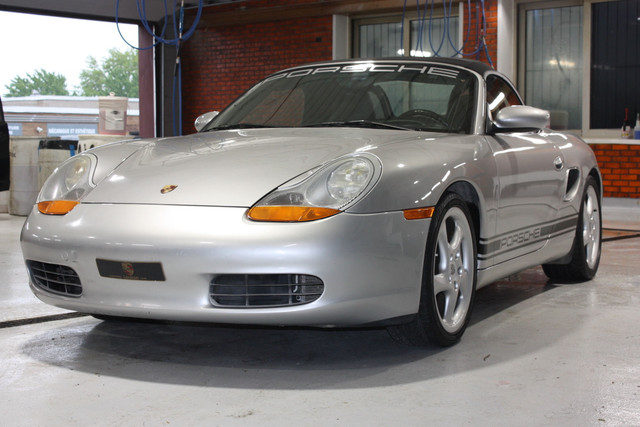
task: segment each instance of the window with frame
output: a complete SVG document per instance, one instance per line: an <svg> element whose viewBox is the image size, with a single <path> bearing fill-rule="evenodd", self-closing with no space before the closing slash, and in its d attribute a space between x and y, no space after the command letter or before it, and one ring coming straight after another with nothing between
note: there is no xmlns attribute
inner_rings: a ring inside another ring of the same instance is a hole
<svg viewBox="0 0 640 427"><path fill-rule="evenodd" d="M373 58L403 56L430 57L436 56L445 57L457 56L461 49L460 20L457 9L452 8L446 9L441 8L437 9L425 8L408 13L390 16L358 19L353 21L353 39L352 56L356 58Z"/></svg>
<svg viewBox="0 0 640 427"><path fill-rule="evenodd" d="M640 0L562 0L545 2L519 1L519 35L518 84L527 104L549 110L551 114L551 127L555 129L568 129L579 132L586 136L619 137L625 109L629 109L629 121L633 120L640 111L640 55L635 54L640 48Z"/></svg>
<svg viewBox="0 0 640 427"><path fill-rule="evenodd" d="M629 121L635 123L635 119L640 112L640 0L625 0L621 1L595 3L592 5L591 24L590 105L590 127L595 129L602 128L620 127L624 118L624 109L629 109Z"/></svg>

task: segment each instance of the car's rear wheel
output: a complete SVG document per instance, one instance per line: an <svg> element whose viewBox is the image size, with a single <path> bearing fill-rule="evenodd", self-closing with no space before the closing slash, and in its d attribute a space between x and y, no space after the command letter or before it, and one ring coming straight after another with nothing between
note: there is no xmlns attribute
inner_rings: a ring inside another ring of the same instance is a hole
<svg viewBox="0 0 640 427"><path fill-rule="evenodd" d="M578 223L574 239L571 260L568 264L546 264L542 266L545 273L550 279L557 281L584 281L592 279L595 275L599 265L601 252L602 230L601 208L598 187L594 178L590 176L586 182L578 219Z"/></svg>
<svg viewBox="0 0 640 427"><path fill-rule="evenodd" d="M458 195L450 194L436 208L428 233L419 311L410 323L389 327L389 333L397 341L412 345L424 345L431 343L443 346L450 346L459 341L468 324L475 293L476 281L476 240L469 210L464 201Z"/></svg>

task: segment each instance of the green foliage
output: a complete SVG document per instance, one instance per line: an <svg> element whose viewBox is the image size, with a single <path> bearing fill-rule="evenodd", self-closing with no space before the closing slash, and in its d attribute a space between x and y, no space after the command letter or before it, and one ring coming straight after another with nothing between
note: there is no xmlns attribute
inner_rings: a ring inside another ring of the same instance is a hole
<svg viewBox="0 0 640 427"><path fill-rule="evenodd" d="M66 77L55 73L49 72L43 69L34 71L33 75L27 73L26 77L17 76L13 78L10 84L5 86L9 92L5 95L9 97L30 96L35 93L42 95L69 95L66 85Z"/></svg>
<svg viewBox="0 0 640 427"><path fill-rule="evenodd" d="M133 98L138 97L138 60L137 53L132 49L122 52L114 48L109 50L109 56L103 59L101 64L92 55L87 58L87 68L80 73L80 78L81 94L85 96L107 96L112 92L117 96L123 96Z"/></svg>

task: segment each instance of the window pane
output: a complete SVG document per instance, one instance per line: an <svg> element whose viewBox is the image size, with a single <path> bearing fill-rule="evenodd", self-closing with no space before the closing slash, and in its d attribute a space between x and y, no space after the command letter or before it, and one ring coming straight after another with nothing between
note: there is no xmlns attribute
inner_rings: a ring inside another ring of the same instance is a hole
<svg viewBox="0 0 640 427"><path fill-rule="evenodd" d="M401 25L398 21L397 23L364 24L359 26L359 48L358 57L365 58L400 56L401 50Z"/></svg>
<svg viewBox="0 0 640 427"><path fill-rule="evenodd" d="M521 105L520 99L514 89L503 79L495 75L491 75L486 79L487 97L487 102L493 118L502 108L514 105Z"/></svg>
<svg viewBox="0 0 640 427"><path fill-rule="evenodd" d="M640 19L640 1L636 0L619 1L592 4L592 45L590 127L594 129L620 128L624 118L624 109L629 108L629 120L634 127L636 116L640 110Z"/></svg>
<svg viewBox="0 0 640 427"><path fill-rule="evenodd" d="M447 19L443 18L436 18L421 20L415 20L411 21L411 56L425 56L430 57L434 56L445 57L452 57L457 55L459 49L458 32L459 17L451 17Z"/></svg>
<svg viewBox="0 0 640 427"><path fill-rule="evenodd" d="M583 6L566 7L534 10L527 11L526 16L525 100L527 104L548 110L552 113L551 124L554 129L582 129L582 58L582 32Z"/></svg>

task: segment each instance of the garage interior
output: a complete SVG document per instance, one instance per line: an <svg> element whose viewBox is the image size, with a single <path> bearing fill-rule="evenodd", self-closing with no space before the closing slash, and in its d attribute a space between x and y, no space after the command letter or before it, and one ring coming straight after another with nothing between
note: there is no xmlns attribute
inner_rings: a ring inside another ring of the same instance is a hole
<svg viewBox="0 0 640 427"><path fill-rule="evenodd" d="M579 93L578 112L560 116L559 129L578 130L596 153L604 181L602 260L596 278L580 284L552 284L538 266L478 290L469 328L461 342L449 348L415 348L392 342L384 328L348 329L274 328L147 322L103 322L93 317L44 305L31 293L19 239L25 216L0 213L0 319L0 412L4 425L283 425L492 425L594 425L603 426L640 425L640 267L636 264L640 250L640 189L639 185L640 141L620 138L623 107L640 108L640 44L629 45L625 55L630 62L610 68L636 77L625 81L622 74L609 75L612 87L601 88L599 72L606 66L592 61L602 50L592 32L600 31L601 8L607 3L628 11L636 39L640 40L640 0L582 0L555 2L528 0L443 1L456 12L458 40L472 40L466 47L470 57L490 64L513 80L527 100L526 71L526 20L549 8L580 8L579 22L585 22L580 38L587 77L561 97L570 99ZM194 24L193 35L178 52L174 46L161 45L140 53L140 133L144 137L194 133L193 120L203 112L222 109L254 82L279 69L307 62L354 57L365 51L365 29L411 13L424 14L433 3L443 14L441 2L411 2L396 0L203 1L200 17L197 1L185 2L185 24ZM36 0L0 0L0 10L114 22L115 2L60 0L46 4ZM165 16L164 1L146 0L146 20L161 29ZM136 2L119 0L119 21L142 25ZM176 120L172 98L177 58L182 70L182 104ZM591 99L602 96L601 90L622 94L606 102L612 117ZM574 84L571 64L557 59L554 66L563 70L566 85ZM154 43L141 25L139 45ZM605 27L615 26L617 17L608 16ZM622 88L612 85L621 79Z"/></svg>

